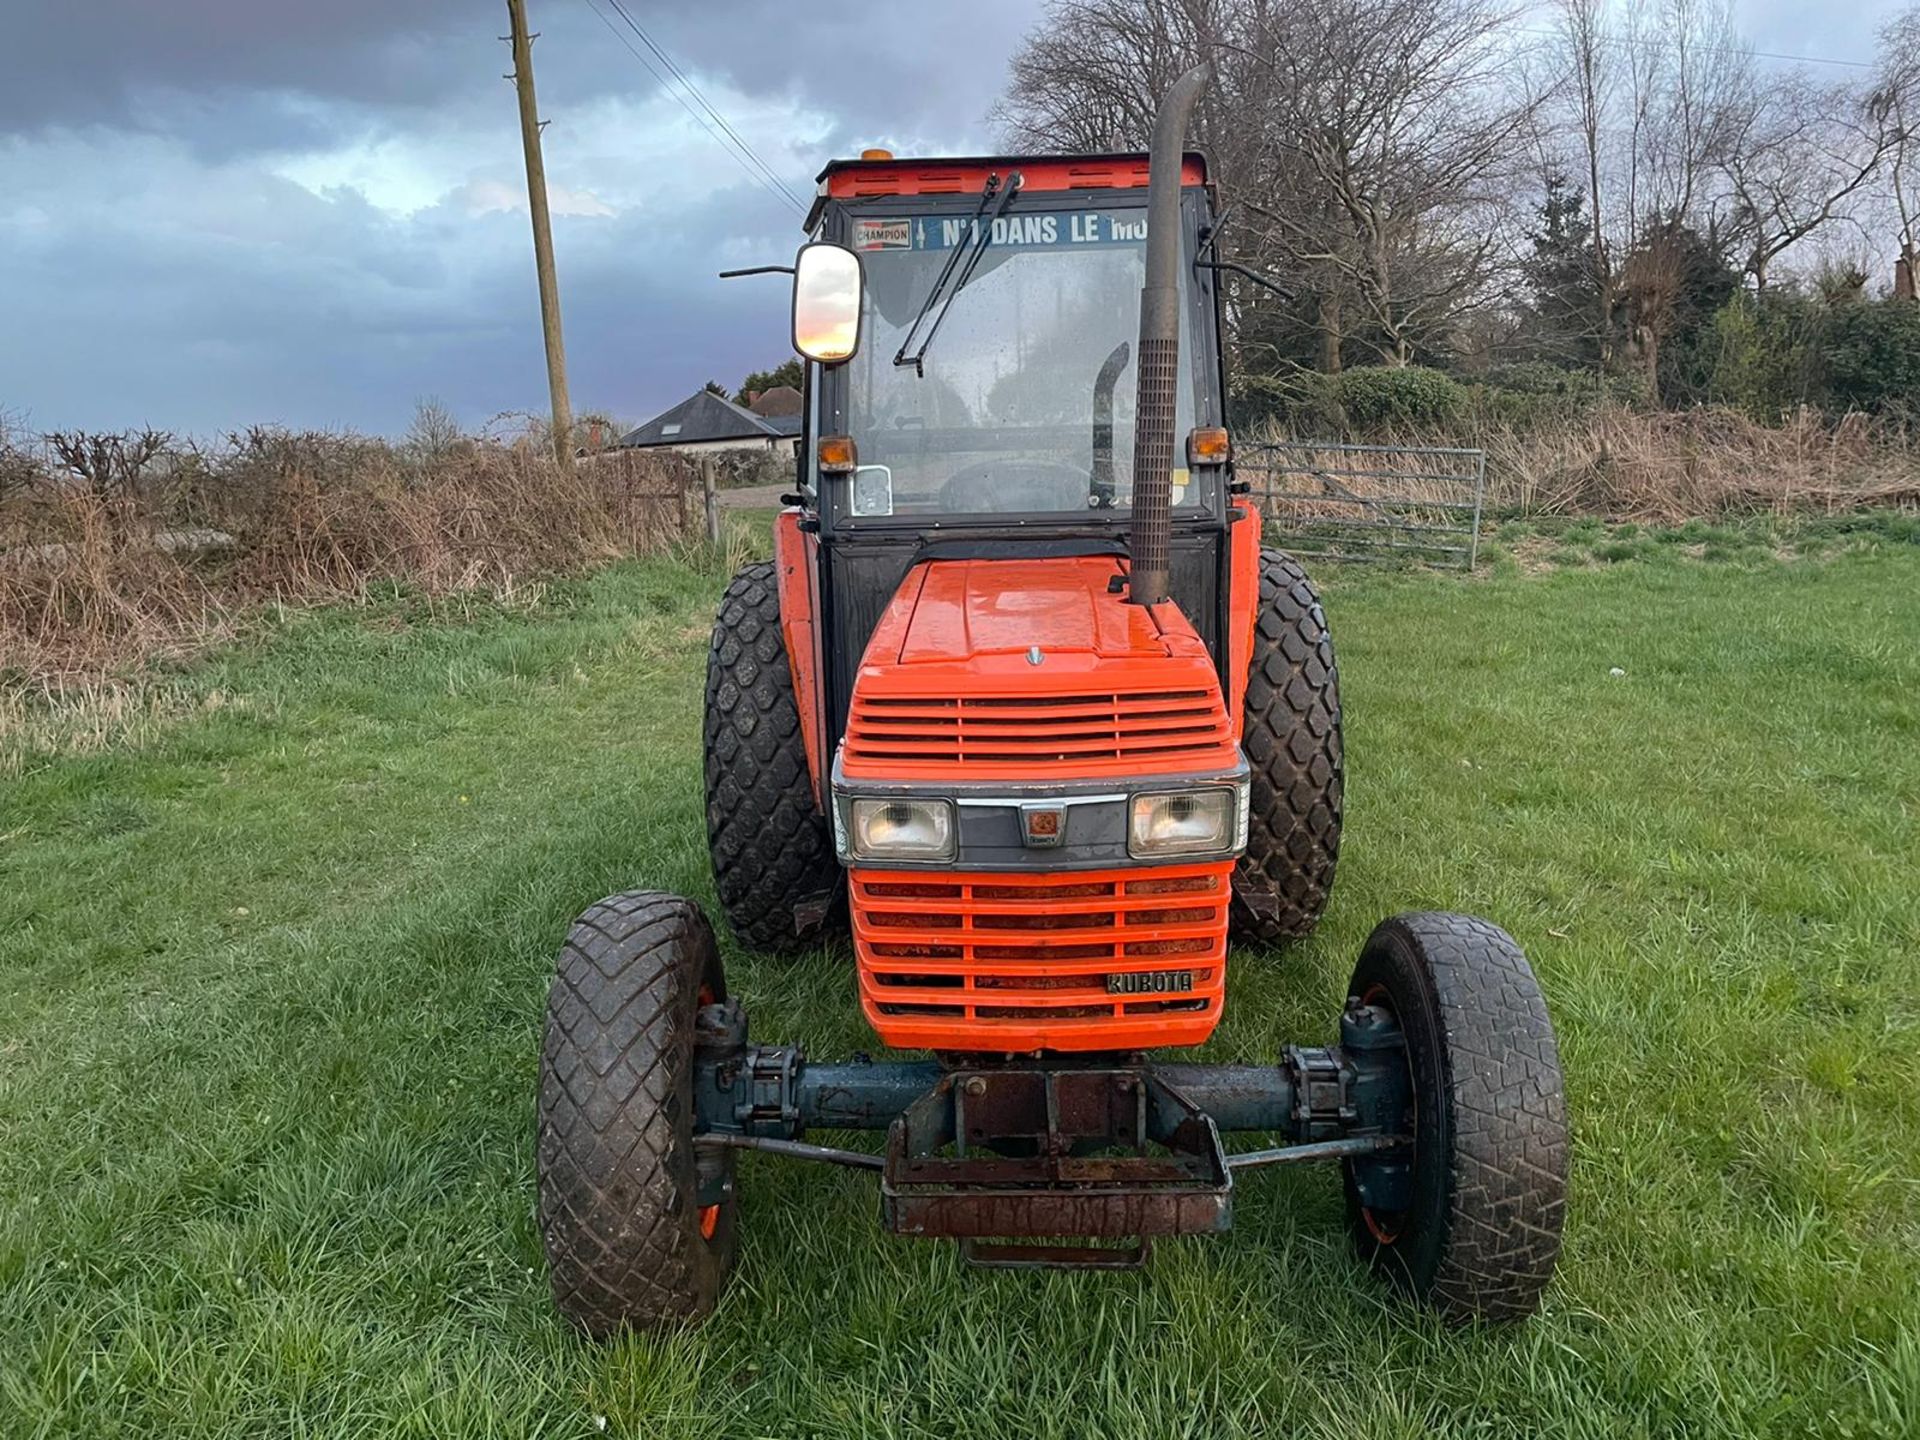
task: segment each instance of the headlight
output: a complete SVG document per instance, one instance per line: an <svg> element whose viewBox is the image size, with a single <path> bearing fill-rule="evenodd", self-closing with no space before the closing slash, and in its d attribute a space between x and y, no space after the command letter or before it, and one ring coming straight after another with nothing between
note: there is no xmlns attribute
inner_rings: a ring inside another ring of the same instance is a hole
<svg viewBox="0 0 1920 1440"><path fill-rule="evenodd" d="M953 805L945 799L904 799L854 798L850 804L849 824L852 854L857 859L931 860L949 858L954 850Z"/></svg>
<svg viewBox="0 0 1920 1440"><path fill-rule="evenodd" d="M1135 794L1130 803L1129 852L1136 856L1221 852L1231 849L1236 832L1235 791L1222 786L1199 790Z"/></svg>

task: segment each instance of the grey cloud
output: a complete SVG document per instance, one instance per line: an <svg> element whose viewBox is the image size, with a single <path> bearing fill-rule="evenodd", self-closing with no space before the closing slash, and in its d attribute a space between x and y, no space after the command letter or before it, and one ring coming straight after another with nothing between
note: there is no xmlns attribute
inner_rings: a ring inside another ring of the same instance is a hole
<svg viewBox="0 0 1920 1440"><path fill-rule="evenodd" d="M545 401L526 216L515 209L474 214L462 199L520 186L501 4L488 0L338 0L327 6L246 0L15 1L0 58L0 152L10 184L0 195L0 410L26 409L39 425L152 423L202 434L257 420L398 430L420 394L438 394L470 422ZM575 404L642 419L710 377L730 382L787 354L783 293L777 281L717 282L722 263L785 258L799 238L793 213L745 180L721 149L692 128L671 193L650 194L645 160L661 137L639 134L629 155L603 124L589 135L582 119L611 98L654 98L655 82L578 0L533 0L537 63L554 183L622 192L618 215L558 217L557 237ZM828 131L794 151L795 135L744 129L802 193L827 155L884 140L932 150L977 146L1010 49L1036 12L1023 0L928 6L780 5L749 0L722 8L625 1L716 100L722 88L826 120ZM361 147L376 157L381 141L432 147L434 191L452 198L405 215L343 187L317 194L277 173L292 158ZM684 172L707 178L691 193Z"/></svg>
<svg viewBox="0 0 1920 1440"><path fill-rule="evenodd" d="M215 95L241 90L295 91L403 108L431 105L450 90L468 83L455 54L492 39L485 28L505 29L503 7L497 21L471 0L335 0L325 5L256 0L32 0L10 7L7 48L0 52L0 130L30 130L46 126L138 123L143 96L155 89Z"/></svg>
<svg viewBox="0 0 1920 1440"><path fill-rule="evenodd" d="M136 222L92 225L15 254L9 267L9 343L0 348L0 407L28 406L40 426L156 424L206 435L261 419L396 432L421 394L438 394L470 422L542 403L544 379L524 214L501 212L474 217L439 207L398 222L348 192L320 199L289 185L286 233L305 237L298 247L252 233L245 238L156 235ZM752 200L687 211L669 229L647 216L556 221L576 404L640 419L712 375L729 380L784 353L784 317L777 289L719 283L703 236L778 231L783 217Z"/></svg>

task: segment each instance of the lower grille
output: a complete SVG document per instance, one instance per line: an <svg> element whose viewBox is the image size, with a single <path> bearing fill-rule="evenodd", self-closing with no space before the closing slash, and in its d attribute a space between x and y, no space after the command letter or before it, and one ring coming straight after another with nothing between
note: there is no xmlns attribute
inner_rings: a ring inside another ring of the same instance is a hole
<svg viewBox="0 0 1920 1440"><path fill-rule="evenodd" d="M883 1040L899 1047L991 1051L1131 1049L1199 1043L1217 1024L1223 999L1230 861L1163 868L1036 875L971 873L942 875L856 870L850 876L854 932L864 1010ZM1120 983L1126 993L1111 993L1108 976L1145 977Z"/></svg>

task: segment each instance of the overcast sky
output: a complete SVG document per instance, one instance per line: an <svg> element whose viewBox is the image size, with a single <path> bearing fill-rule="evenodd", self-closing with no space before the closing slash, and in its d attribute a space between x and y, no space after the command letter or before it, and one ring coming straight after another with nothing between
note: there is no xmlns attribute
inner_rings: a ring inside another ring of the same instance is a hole
<svg viewBox="0 0 1920 1440"><path fill-rule="evenodd" d="M151 425L204 434L259 420L399 432L420 396L438 396L466 423L546 404L525 196L502 4L484 0L8 0L7 44L0 50L0 407L41 427ZM788 260L800 234L793 210L753 181L622 46L586 0L531 0L574 405L640 421L713 377L729 384L787 356L783 279L717 281L720 267ZM624 0L625 5L790 189L805 197L823 160L875 144L917 153L973 152L991 143L985 115L1005 76L1007 59L1038 17L1037 0L894 0L890 3ZM1869 58L1874 28L1897 0L1808 6L1803 0L1741 0L1741 23L1757 48L1833 58Z"/></svg>

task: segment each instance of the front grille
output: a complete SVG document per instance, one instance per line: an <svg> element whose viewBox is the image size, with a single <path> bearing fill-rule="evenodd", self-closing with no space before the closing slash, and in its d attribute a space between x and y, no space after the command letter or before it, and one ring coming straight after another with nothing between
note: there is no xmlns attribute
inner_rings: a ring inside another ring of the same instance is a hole
<svg viewBox="0 0 1920 1440"><path fill-rule="evenodd" d="M1217 1024L1223 996L1230 862L1103 873L925 875L856 870L850 874L854 930L864 1009L884 1041L903 1047L970 1050L1115 1049L1197 1043ZM1108 975L1190 972L1192 989L1108 993Z"/></svg>
<svg viewBox="0 0 1920 1440"><path fill-rule="evenodd" d="M1147 764L1164 773L1190 762L1196 769L1217 761L1221 747L1231 745L1230 725L1216 688L1196 688L1140 692L968 698L854 695L845 743L846 761L912 766L920 774L962 767L974 772L983 766L1030 766L1064 763L1121 768Z"/></svg>

